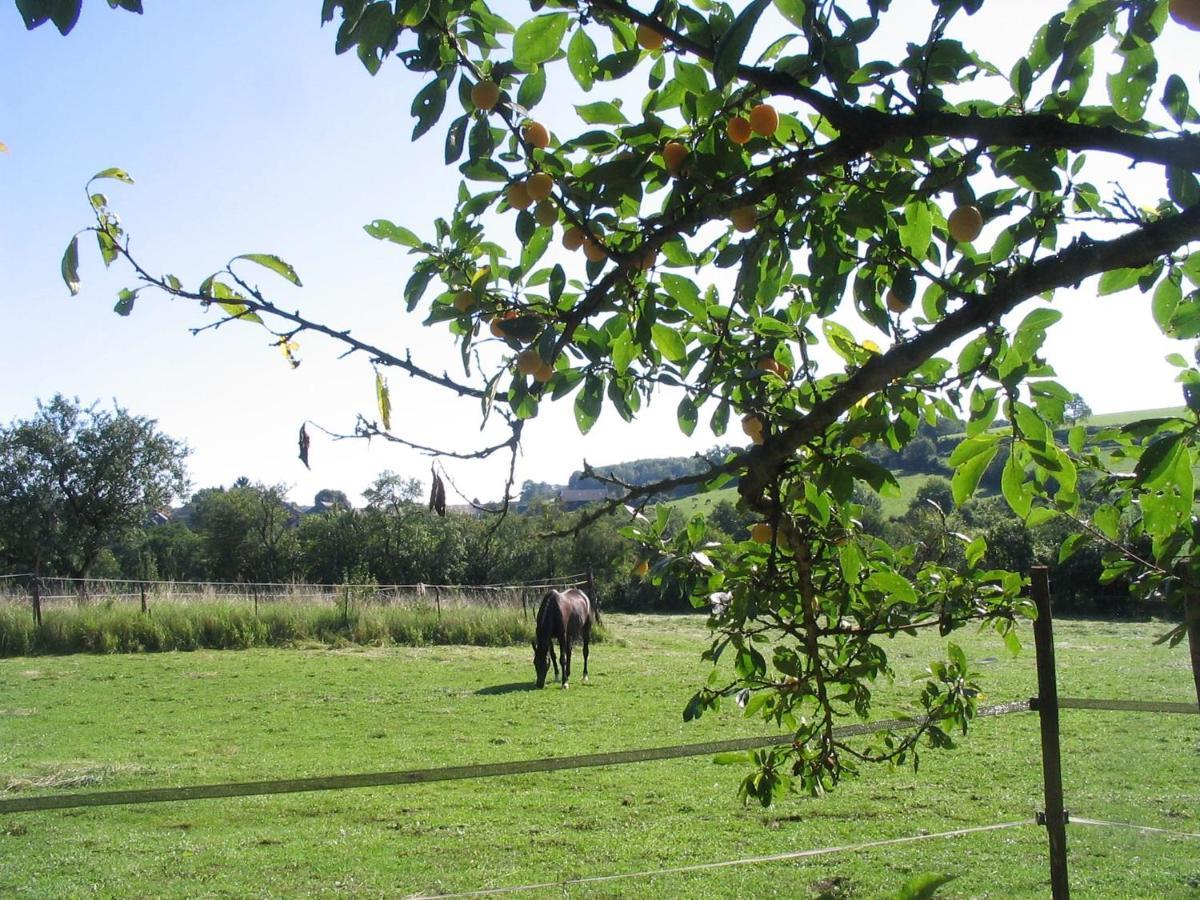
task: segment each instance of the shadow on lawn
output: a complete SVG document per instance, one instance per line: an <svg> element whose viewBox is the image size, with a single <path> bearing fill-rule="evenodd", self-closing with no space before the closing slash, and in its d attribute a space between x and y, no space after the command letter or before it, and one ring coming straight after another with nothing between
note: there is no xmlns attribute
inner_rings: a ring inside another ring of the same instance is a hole
<svg viewBox="0 0 1200 900"><path fill-rule="evenodd" d="M474 692L478 695L499 695L527 691L534 691L539 690L536 685L531 681L524 681L505 684L495 685L482 688Z"/></svg>

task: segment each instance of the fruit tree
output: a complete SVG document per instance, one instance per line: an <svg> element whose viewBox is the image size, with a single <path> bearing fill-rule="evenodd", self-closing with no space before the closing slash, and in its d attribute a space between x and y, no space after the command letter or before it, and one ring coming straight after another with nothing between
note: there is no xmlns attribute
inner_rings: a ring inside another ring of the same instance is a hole
<svg viewBox="0 0 1200 900"><path fill-rule="evenodd" d="M972 45L961 28L985 0L756 0L736 6L714 0L633 5L621 0L536 0L499 9L482 0L324 0L321 16L336 27L335 51L355 53L371 74L391 59L412 73L414 141L441 125L444 161L463 176L456 206L420 235L380 218L366 230L413 256L406 303L463 353L463 378L423 370L407 354L280 307L250 281L246 266L260 265L298 284L295 269L275 256L248 253L193 287L134 257L106 195L90 193L96 219L90 230L105 262L130 264L136 284L121 293L117 311L128 315L140 293L156 289L269 330L289 358L300 335L320 334L372 359L379 371L380 433L389 431L388 368L428 380L507 419L512 436L497 448L515 449L543 403L569 401L584 433L606 405L630 421L650 395L674 397L679 427L690 435L703 415L719 436L735 415L751 443L704 472L672 481L715 488L736 480L741 505L758 519L747 542L708 546L701 522L672 533L665 512L630 524L648 577L681 585L711 613L713 674L684 711L689 718L731 700L795 733L792 745L756 754L742 794L766 803L787 786L820 793L868 761L914 761L924 746L948 746L974 715L978 691L967 658L951 641L915 700L921 727L851 743L834 734L841 717L870 717L873 683L891 673L884 638L934 627L944 634L981 622L1013 644L1015 618L1029 613L1021 573L987 570L983 538L960 537L962 565L926 548L893 547L863 532L855 492L896 490L895 478L863 453L869 441L902 449L926 419L961 417L967 434L952 457L954 500L965 501L1003 449L1003 497L1031 525L1059 516L1075 523L1063 556L1089 539L1104 543L1109 577L1130 576L1137 590L1188 600L1194 583L1193 475L1200 377L1193 353L1173 354L1189 412L1112 431L1100 451L1081 426L1065 427L1064 409L1074 398L1042 353L1057 289L1084 284L1102 295L1136 289L1161 330L1184 342L1200 337L1200 257L1188 251L1200 234L1200 144L1187 81L1156 55L1156 42L1169 28L1198 41L1195 4L1163 0L1073 0L1036 6L1044 19L1026 50ZM80 1L16 0L30 28L50 18L64 34L73 25ZM570 117L554 113L556 92L592 94ZM78 235L63 258L63 277L77 291ZM626 487L624 503L637 507L664 486ZM1130 189L1113 180L1135 165L1150 188ZM1004 50L1013 56L1001 70L989 57ZM109 0L137 12L139 0ZM129 181L121 169L98 176Z"/></svg>

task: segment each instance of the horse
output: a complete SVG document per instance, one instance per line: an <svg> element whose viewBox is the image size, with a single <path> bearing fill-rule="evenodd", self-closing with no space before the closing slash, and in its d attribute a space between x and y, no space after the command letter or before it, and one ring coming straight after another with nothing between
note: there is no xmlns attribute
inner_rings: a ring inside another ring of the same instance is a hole
<svg viewBox="0 0 1200 900"><path fill-rule="evenodd" d="M532 642L537 688L543 688L551 661L555 663L555 674L557 678L560 662L562 687L568 689L571 666L571 645L577 638L582 640L584 665L583 680L588 681L588 662L590 637L593 624L599 621L599 612L584 592L574 588L563 591L549 590L542 600L536 617L536 639ZM559 643L559 660L555 662L552 640Z"/></svg>

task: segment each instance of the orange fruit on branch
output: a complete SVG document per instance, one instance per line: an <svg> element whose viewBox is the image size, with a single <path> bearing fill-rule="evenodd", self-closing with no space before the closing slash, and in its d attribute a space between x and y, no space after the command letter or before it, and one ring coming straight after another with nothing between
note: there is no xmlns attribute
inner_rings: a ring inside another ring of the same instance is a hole
<svg viewBox="0 0 1200 900"><path fill-rule="evenodd" d="M665 40L664 35L655 28L648 24L644 23L639 23L636 30L636 40L639 46L648 51L655 51L659 50L663 47Z"/></svg>
<svg viewBox="0 0 1200 900"><path fill-rule="evenodd" d="M1200 0L1170 0L1168 9L1170 17L1177 23L1191 30L1200 30Z"/></svg>
<svg viewBox="0 0 1200 900"><path fill-rule="evenodd" d="M649 569L649 564L647 560L642 559L635 564L632 571L635 576L642 577L648 573Z"/></svg>
<svg viewBox="0 0 1200 900"><path fill-rule="evenodd" d="M545 149L549 146L550 136L546 127L540 123L534 121L526 124L523 129L523 136L525 141L532 146L538 149Z"/></svg>
<svg viewBox="0 0 1200 900"><path fill-rule="evenodd" d="M525 182L514 182L507 188L506 197L509 205L515 209L522 210L526 208L531 204L533 199Z"/></svg>
<svg viewBox="0 0 1200 900"><path fill-rule="evenodd" d="M731 211L730 216L731 221L735 229L740 232L749 232L754 230L756 226L758 215L757 208L752 205L737 208Z"/></svg>
<svg viewBox="0 0 1200 900"><path fill-rule="evenodd" d="M516 366L518 371L523 375L529 376L534 374L546 364L535 350L529 349L518 354L516 358Z"/></svg>
<svg viewBox="0 0 1200 900"><path fill-rule="evenodd" d="M488 78L472 85L471 94L472 103L480 110L487 111L495 107L499 99L500 91L499 86Z"/></svg>
<svg viewBox="0 0 1200 900"><path fill-rule="evenodd" d="M775 133L779 125L778 113L773 106L767 103L760 103L751 110L749 117L749 122L754 132L765 137L769 137Z"/></svg>
<svg viewBox="0 0 1200 900"><path fill-rule="evenodd" d="M557 220L558 214L557 209L554 203L547 199L538 203L534 212L535 221L541 226L549 226L554 224Z"/></svg>
<svg viewBox="0 0 1200 900"><path fill-rule="evenodd" d="M976 239L982 230L983 218L981 211L975 205L962 205L954 209L948 218L948 228L950 235L957 243L968 243Z"/></svg>
<svg viewBox="0 0 1200 900"><path fill-rule="evenodd" d="M601 262L607 258L607 253L604 247L598 242L591 238L586 238L582 245L586 259L591 262Z"/></svg>
<svg viewBox="0 0 1200 900"><path fill-rule="evenodd" d="M670 141L664 147L662 152L665 165L669 172L674 175L678 173L682 167L685 160L689 154L688 148L683 144L677 141Z"/></svg>
<svg viewBox="0 0 1200 900"><path fill-rule="evenodd" d="M540 366L532 373L535 380L544 384L551 378L554 372L553 368L549 363L542 361Z"/></svg>
<svg viewBox="0 0 1200 900"><path fill-rule="evenodd" d="M772 543L775 535L775 530L769 523L763 522L758 522L751 529L750 536L753 541L767 544Z"/></svg>
<svg viewBox="0 0 1200 900"><path fill-rule="evenodd" d="M751 139L753 131L750 121L743 116L738 116L729 120L726 127L726 131L728 136L735 144L744 145Z"/></svg>
<svg viewBox="0 0 1200 900"><path fill-rule="evenodd" d="M561 240L564 248L570 251L575 251L581 248L588 238L584 231L576 226L570 226L564 232Z"/></svg>
<svg viewBox="0 0 1200 900"><path fill-rule="evenodd" d="M533 201L538 202L546 200L550 195L554 184L553 179L548 173L542 172L532 174L526 183L526 189L529 196Z"/></svg>

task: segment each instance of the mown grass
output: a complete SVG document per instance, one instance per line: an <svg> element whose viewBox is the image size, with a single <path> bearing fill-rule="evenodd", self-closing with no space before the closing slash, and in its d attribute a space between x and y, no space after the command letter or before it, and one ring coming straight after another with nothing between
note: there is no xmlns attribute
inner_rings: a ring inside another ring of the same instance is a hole
<svg viewBox="0 0 1200 900"><path fill-rule="evenodd" d="M920 771L875 769L822 800L791 796L770 810L742 807L734 797L741 770L699 758L494 779L322 793L0 816L0 896L404 896L645 870L908 836L1032 818L1042 804L1037 717L1021 714L979 721L957 751L923 754ZM769 731L731 708L689 724L681 720L685 700L708 673L698 659L706 634L696 617L613 616L608 617L609 640L591 653L592 681L568 691L534 689L527 648L402 647L56 656L0 660L0 797L86 786L113 789L309 776L499 761L700 741ZM918 871L955 873L944 897L1048 897L1044 831L1032 826L826 856L531 892L533 897L882 897ZM1076 816L1200 833L1199 717L1067 711L1062 714L1067 804ZM1194 701L1185 652L1152 645L1163 624L1058 621L1059 687L1063 695ZM1200 880L1200 839L1076 825L1069 832L1072 887L1080 897L1194 897ZM1010 658L993 635L958 634L984 679L988 704L1035 694L1033 651ZM877 716L905 713L925 665L940 650L934 637L894 641L895 686L881 686Z"/></svg>
<svg viewBox="0 0 1200 900"><path fill-rule="evenodd" d="M288 647L306 643L421 646L442 644L500 646L528 643L533 633L532 616L517 608L471 606L437 609L431 606L395 607L350 604L349 608L295 603L266 603L255 607L247 602L202 601L155 604L147 614L130 605L103 603L46 609L41 626L36 625L27 607L0 604L0 657L79 653L123 653L206 650L240 650L258 647Z"/></svg>

